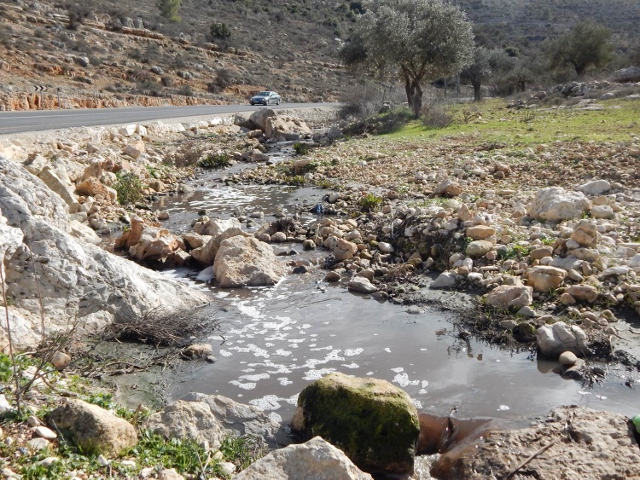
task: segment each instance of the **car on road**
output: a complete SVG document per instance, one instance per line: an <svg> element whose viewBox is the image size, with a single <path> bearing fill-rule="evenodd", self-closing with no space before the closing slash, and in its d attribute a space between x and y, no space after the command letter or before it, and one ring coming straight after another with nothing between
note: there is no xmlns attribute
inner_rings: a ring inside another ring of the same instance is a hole
<svg viewBox="0 0 640 480"><path fill-rule="evenodd" d="M273 105L271 104L279 105L281 100L281 96L274 91L262 91L250 98L250 105Z"/></svg>

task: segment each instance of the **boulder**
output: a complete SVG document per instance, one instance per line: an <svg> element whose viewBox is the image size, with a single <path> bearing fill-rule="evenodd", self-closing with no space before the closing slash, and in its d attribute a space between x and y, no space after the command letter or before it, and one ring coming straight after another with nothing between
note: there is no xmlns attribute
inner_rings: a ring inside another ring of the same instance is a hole
<svg viewBox="0 0 640 480"><path fill-rule="evenodd" d="M469 257L473 258L477 258L485 255L491 251L494 247L493 243L487 240L474 240L469 243L466 248L465 252Z"/></svg>
<svg viewBox="0 0 640 480"><path fill-rule="evenodd" d="M161 411L150 416L145 427L166 438L189 439L201 443L208 442L212 448L218 448L226 435L220 424L207 404L203 402L179 400L168 405Z"/></svg>
<svg viewBox="0 0 640 480"><path fill-rule="evenodd" d="M586 220L581 220L572 233L570 238L581 246L589 248L594 247L597 245L599 239L599 235L596 224Z"/></svg>
<svg viewBox="0 0 640 480"><path fill-rule="evenodd" d="M115 202L117 199L117 192L113 189L104 185L96 177L90 177L76 186L76 192L78 195L93 196L91 197L101 196L106 201L110 201Z"/></svg>
<svg viewBox="0 0 640 480"><path fill-rule="evenodd" d="M200 402L206 404L217 421L224 434L242 436L248 435L261 438L271 448L279 448L292 442L290 437L278 422L274 421L262 410L255 406L242 404L220 395L209 395L193 392L186 395L183 400L190 402Z"/></svg>
<svg viewBox="0 0 640 480"><path fill-rule="evenodd" d="M610 79L611 81L621 83L636 82L640 82L640 66L631 66L629 67L617 70L611 74Z"/></svg>
<svg viewBox="0 0 640 480"><path fill-rule="evenodd" d="M572 479L624 479L637 478L637 466L640 461L640 451L627 417L617 413L598 411L583 407L572 406L557 408L543 421L530 428L505 431L486 432L481 440L463 444L440 456L433 466L430 473L435 478L446 480L483 480L491 478L503 479L507 478ZM535 453L535 458L526 465L526 474L511 475L515 468Z"/></svg>
<svg viewBox="0 0 640 480"><path fill-rule="evenodd" d="M177 250L185 250L184 242L179 238L170 233L168 229L147 226L143 230L137 243L129 248L129 253L132 258L139 260L160 261L166 259L169 254Z"/></svg>
<svg viewBox="0 0 640 480"><path fill-rule="evenodd" d="M487 304L500 308L520 309L522 307L531 305L533 302L532 294L533 288L529 286L517 285L499 285L485 296Z"/></svg>
<svg viewBox="0 0 640 480"><path fill-rule="evenodd" d="M536 330L537 345L541 354L547 357L556 359L561 354L566 351L570 351L578 356L583 356L589 352L586 333L580 327L573 325L570 326L563 322L557 322L551 325L546 325L541 327Z"/></svg>
<svg viewBox="0 0 640 480"><path fill-rule="evenodd" d="M436 195L452 197L460 195L462 192L462 188L459 183L453 181L449 179L446 179L439 183L436 187L434 192Z"/></svg>
<svg viewBox="0 0 640 480"><path fill-rule="evenodd" d="M51 412L48 417L48 423L56 430L68 430L77 444L81 447L84 453L98 453L110 456L117 456L123 451L136 445L138 440L136 430L131 424L100 407L77 399L66 399L63 404Z"/></svg>
<svg viewBox="0 0 640 480"><path fill-rule="evenodd" d="M468 227L466 231L466 236L474 240L483 240L493 235L495 235L496 231L493 227L482 225L475 225L477 226Z"/></svg>
<svg viewBox="0 0 640 480"><path fill-rule="evenodd" d="M191 251L190 254L194 258L200 263L204 265L213 265L215 258L220 247L221 242L226 239L238 235L247 236L241 229L232 228L210 238L207 243Z"/></svg>
<svg viewBox="0 0 640 480"><path fill-rule="evenodd" d="M357 252L358 248L356 244L341 238L337 238L334 247L332 248L332 252L335 257L336 261L341 261L353 258Z"/></svg>
<svg viewBox="0 0 640 480"><path fill-rule="evenodd" d="M267 127L267 119L277 116L276 115L275 111L269 108L260 108L252 113L249 119L251 123L264 132Z"/></svg>
<svg viewBox="0 0 640 480"><path fill-rule="evenodd" d="M611 184L606 180L593 180L581 185L577 187L577 190L582 192L588 195L595 196L605 194L611 190Z"/></svg>
<svg viewBox="0 0 640 480"><path fill-rule="evenodd" d="M565 292L569 294L576 300L581 301L585 301L589 303L592 303L596 301L599 295L598 290L595 286L591 285L584 284L582 285L573 285L567 288Z"/></svg>
<svg viewBox="0 0 640 480"><path fill-rule="evenodd" d="M290 141L297 140L306 136L311 135L312 132L305 122L297 118L288 116L275 116L266 118L264 133L267 137L281 141Z"/></svg>
<svg viewBox="0 0 640 480"><path fill-rule="evenodd" d="M370 475L359 470L343 452L318 436L304 443L296 445L291 445L285 448L274 451L251 465L239 474L235 476L233 480L280 480L299 479L364 480L373 479Z"/></svg>
<svg viewBox="0 0 640 480"><path fill-rule="evenodd" d="M339 373L333 373L308 385L298 396L298 406L291 423L291 430L303 439L307 440L318 435L340 449L362 470L374 474L398 475L409 474L413 471L415 450L420 429L416 408L408 395L402 390L386 381L372 378L358 378Z"/></svg>
<svg viewBox="0 0 640 480"><path fill-rule="evenodd" d="M565 278L567 274L565 270L549 266L535 266L526 271L527 280L529 286L533 287L533 290L540 292L550 292L558 288Z"/></svg>
<svg viewBox="0 0 640 480"><path fill-rule="evenodd" d="M44 313L46 330L53 331L68 328L68 318L77 318L79 332L94 331L111 321L125 322L152 309L169 310L194 307L209 301L205 294L160 273L151 271L123 258L114 255L96 246L70 236L71 226L66 203L38 178L29 173L20 165L0 157L0 209L7 223L0 222L3 233L1 245L11 244L12 251L5 255L5 277L8 295L15 300L8 313L16 321L13 339L21 349L38 342L41 326L40 307L33 299L40 298L45 307ZM0 324L0 344L4 346L7 339L4 327ZM40 259L35 267L32 258ZM19 236L20 244L15 246Z"/></svg>
<svg viewBox="0 0 640 480"><path fill-rule="evenodd" d="M529 213L534 219L556 222L578 218L591 208L591 203L587 197L581 192L566 191L560 187L550 187L539 190L536 194L529 208Z"/></svg>
<svg viewBox="0 0 640 480"><path fill-rule="evenodd" d="M361 293L369 294L374 292L379 289L371 283L369 279L363 276L357 276L349 281L348 288L349 290Z"/></svg>
<svg viewBox="0 0 640 480"><path fill-rule="evenodd" d="M213 264L214 274L218 285L223 288L230 287L274 285L285 275L285 268L277 259L270 245L255 238L236 235L221 242Z"/></svg>
<svg viewBox="0 0 640 480"><path fill-rule="evenodd" d="M429 288L434 289L445 289L454 287L457 283L455 274L451 272L443 272L438 276L434 282L429 285Z"/></svg>

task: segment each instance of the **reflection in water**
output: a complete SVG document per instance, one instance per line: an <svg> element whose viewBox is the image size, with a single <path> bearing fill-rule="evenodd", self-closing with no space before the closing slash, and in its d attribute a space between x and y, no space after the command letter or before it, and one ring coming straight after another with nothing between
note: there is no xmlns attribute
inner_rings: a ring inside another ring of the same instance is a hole
<svg viewBox="0 0 640 480"><path fill-rule="evenodd" d="M584 391L578 382L562 378L553 372L557 362L537 361L527 352L507 352L472 339L455 330L445 313L430 310L418 315L407 313L401 306L373 301L350 293L343 287L329 287L321 281L324 272L289 276L276 287L226 290L212 289L212 307L224 336L211 338L218 361L214 364L190 364L180 383L171 387L170 397L177 399L191 391L221 394L241 402L255 405L269 412L275 420L288 419L294 411L298 393L310 382L334 371L352 375L385 379L404 389L422 412L446 417L456 407L456 416L470 418L479 416L506 419L513 425L526 426L532 416L544 415L554 406L576 404L615 411L628 415L636 414L636 394L614 375L591 391ZM172 216L164 225L174 231L185 232L203 208L212 216L225 216L239 207L249 212L264 212L266 222L277 208L290 208L293 203L314 205L326 191L285 188L274 186L227 186L212 183L181 197L166 197L155 207L168 210Z"/></svg>

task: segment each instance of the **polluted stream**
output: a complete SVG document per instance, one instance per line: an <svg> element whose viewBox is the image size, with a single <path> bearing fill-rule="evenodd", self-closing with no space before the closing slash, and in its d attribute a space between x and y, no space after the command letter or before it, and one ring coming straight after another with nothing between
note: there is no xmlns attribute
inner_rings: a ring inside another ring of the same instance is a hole
<svg viewBox="0 0 640 480"><path fill-rule="evenodd" d="M199 271L176 270L164 272L173 277L179 277L211 295L211 302L204 314L220 325L217 333L205 340L213 346L216 363L190 362L181 364L176 372L162 376L165 401L178 400L190 392L223 395L241 403L257 406L278 422L288 423L294 412L298 395L305 386L331 372L388 380L408 393L420 413L446 417L454 410L457 418L489 418L506 427L524 427L559 405L578 405L634 416L637 412L637 395L633 385L626 387L624 370L611 371L602 382L589 388L577 381L561 377L559 362L538 359L535 353L508 351L482 341L458 338L454 313L445 309L427 308L417 309L374 300L366 296L349 292L345 286L323 282L326 271L317 266L328 252L303 252L300 243L273 244L282 262L304 259L316 264L308 273L288 275L274 287L220 289L209 283L194 280ZM290 212L304 204L307 211L327 194L327 190L266 185L227 184L220 179L231 171L199 177L191 192L181 195L164 197L153 207L167 210L171 217L162 224L177 234L190 231L192 223L204 209L210 217L226 218L240 211L247 216L249 232L274 219L273 212L284 209ZM317 221L319 217L310 213L299 220L310 223ZM452 299L468 297L459 293L443 294ZM207 280L210 275L202 273L199 278Z"/></svg>

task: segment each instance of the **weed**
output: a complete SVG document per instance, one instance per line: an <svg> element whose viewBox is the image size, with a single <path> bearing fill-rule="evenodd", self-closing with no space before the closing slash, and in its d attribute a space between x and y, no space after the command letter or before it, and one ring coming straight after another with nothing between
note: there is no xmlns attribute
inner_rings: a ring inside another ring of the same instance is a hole
<svg viewBox="0 0 640 480"><path fill-rule="evenodd" d="M501 259L512 259L516 258L520 259L528 256L530 252L530 247L522 245L516 244L511 247L509 247L505 250L501 250L498 252Z"/></svg>
<svg viewBox="0 0 640 480"><path fill-rule="evenodd" d="M223 152L219 152L215 153L210 153L208 154L197 162L197 165L202 168L209 169L215 169L226 168L230 166L231 164L230 158L228 154Z"/></svg>
<svg viewBox="0 0 640 480"><path fill-rule="evenodd" d="M220 449L226 460L235 464L239 470L245 469L250 465L268 453L268 448L258 437L230 435L221 444Z"/></svg>
<svg viewBox="0 0 640 480"><path fill-rule="evenodd" d="M293 146L294 151L299 155L305 155L310 151L311 147L311 145L307 143L303 142L296 142Z"/></svg>
<svg viewBox="0 0 640 480"><path fill-rule="evenodd" d="M131 172L119 173L116 174L117 180L114 187L118 195L118 202L122 205L133 204L142 201L144 198L142 182L138 176Z"/></svg>
<svg viewBox="0 0 640 480"><path fill-rule="evenodd" d="M377 210L381 205L383 200L382 198L371 193L369 193L363 197L359 200L359 204L364 212L371 212Z"/></svg>

